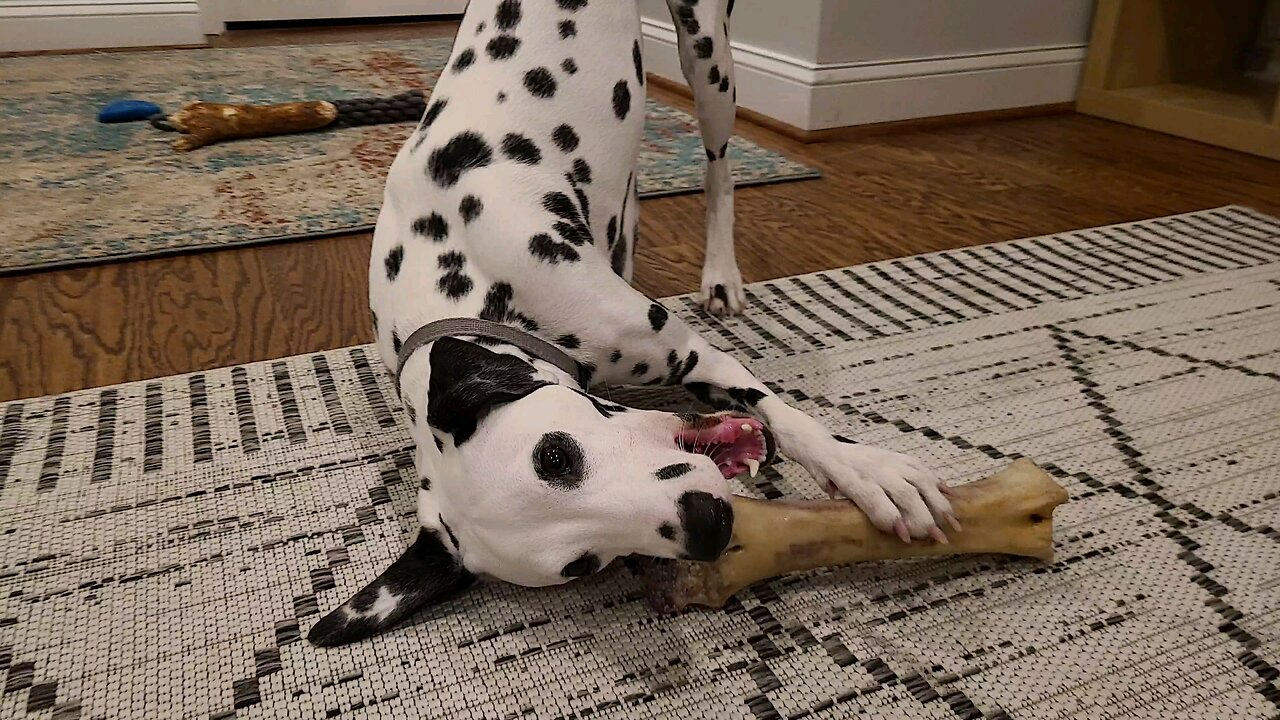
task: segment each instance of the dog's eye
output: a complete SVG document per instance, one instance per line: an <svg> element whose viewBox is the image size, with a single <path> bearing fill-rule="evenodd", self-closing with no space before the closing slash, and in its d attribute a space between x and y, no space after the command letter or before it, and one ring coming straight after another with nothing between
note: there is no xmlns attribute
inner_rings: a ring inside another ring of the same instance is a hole
<svg viewBox="0 0 1280 720"><path fill-rule="evenodd" d="M571 436L563 432L552 432L544 435L539 441L533 453L533 461L536 472L543 481L558 488L569 489L576 487L581 483L585 468L582 449Z"/></svg>
<svg viewBox="0 0 1280 720"><path fill-rule="evenodd" d="M563 449L554 446L544 447L540 454L540 467L544 473L552 475L562 475L569 471L569 460L567 455Z"/></svg>

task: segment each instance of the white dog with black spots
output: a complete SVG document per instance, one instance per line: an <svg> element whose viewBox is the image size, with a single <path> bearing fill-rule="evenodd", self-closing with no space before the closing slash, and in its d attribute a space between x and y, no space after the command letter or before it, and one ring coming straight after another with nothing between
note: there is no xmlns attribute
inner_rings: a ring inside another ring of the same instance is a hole
<svg viewBox="0 0 1280 720"><path fill-rule="evenodd" d="M530 586L553 585L596 572L621 555L712 560L725 550L733 527L727 479L755 470L777 450L800 464L830 491L854 500L878 528L903 538L946 540L939 526L955 523L943 484L916 458L838 438L819 422L780 399L741 365L631 286L638 214L635 166L644 123L645 86L637 4L630 0L471 0L450 56L419 125L391 166L371 251L370 298L379 352L390 372L399 372L420 481L417 539L384 573L313 627L308 638L317 645L338 645L381 632L428 604L446 599L483 577ZM735 115L736 92L728 32L732 0L667 0L677 27L682 70L693 91L706 155L707 241L701 294L707 311L726 315L742 311L743 291L733 246L733 192L727 148ZM482 338L443 338L415 351L398 368L400 343L427 322L453 317L480 318L511 325L556 344L586 368L592 384L678 384L723 413L714 415L675 414L622 407L585 393L568 373L511 345Z"/></svg>

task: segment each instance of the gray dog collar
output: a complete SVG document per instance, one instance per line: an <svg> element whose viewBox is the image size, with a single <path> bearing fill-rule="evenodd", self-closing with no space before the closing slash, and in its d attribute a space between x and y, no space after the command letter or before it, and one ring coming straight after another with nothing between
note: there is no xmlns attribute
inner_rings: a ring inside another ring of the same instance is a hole
<svg viewBox="0 0 1280 720"><path fill-rule="evenodd" d="M397 374L395 378L397 394L400 394L401 371L412 354L424 345L445 337L473 336L484 337L508 343L529 353L538 359L548 362L569 374L585 389L588 381L587 369L559 348L544 340L524 331L498 323L477 318L446 318L426 324L414 331L403 343L398 354Z"/></svg>

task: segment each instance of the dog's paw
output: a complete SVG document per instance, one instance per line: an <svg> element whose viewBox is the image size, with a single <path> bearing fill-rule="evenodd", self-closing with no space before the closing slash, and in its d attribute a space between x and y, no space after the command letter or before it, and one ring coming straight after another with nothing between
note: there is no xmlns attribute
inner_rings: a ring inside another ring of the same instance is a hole
<svg viewBox="0 0 1280 720"><path fill-rule="evenodd" d="M944 525L958 531L960 527L949 501L945 496L946 486L918 459L904 454L864 445L834 442L829 455L820 461L813 475L832 495L837 492L853 501L881 531L897 535L906 543L912 538L931 538L945 543Z"/></svg>
<svg viewBox="0 0 1280 720"><path fill-rule="evenodd" d="M715 269L709 266L703 270L700 298L703 309L715 316L729 316L742 314L745 304L745 296L741 276L736 264L724 269Z"/></svg>

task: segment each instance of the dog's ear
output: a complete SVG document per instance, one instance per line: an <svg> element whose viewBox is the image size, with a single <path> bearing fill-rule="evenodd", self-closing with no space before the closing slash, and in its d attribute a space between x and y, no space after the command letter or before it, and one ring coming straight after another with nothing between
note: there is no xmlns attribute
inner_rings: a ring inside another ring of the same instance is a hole
<svg viewBox="0 0 1280 720"><path fill-rule="evenodd" d="M534 366L517 357L492 351L474 343L451 338L442 338L434 342L430 354L431 370L428 393L428 424L434 428L450 434L456 446L469 439L484 416L496 407L522 398L549 383L536 379Z"/></svg>
<svg viewBox="0 0 1280 720"><path fill-rule="evenodd" d="M321 619L308 634L308 641L317 646L326 647L346 644L384 632L421 608L446 600L470 586L476 577L464 568L445 548L437 532L420 529L416 541L379 576L345 603Z"/></svg>

